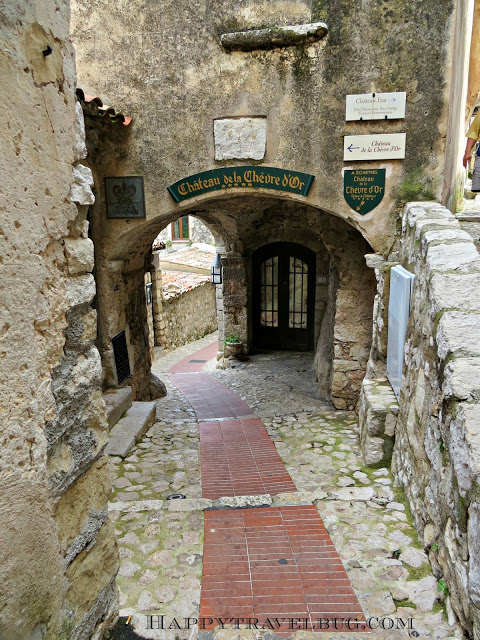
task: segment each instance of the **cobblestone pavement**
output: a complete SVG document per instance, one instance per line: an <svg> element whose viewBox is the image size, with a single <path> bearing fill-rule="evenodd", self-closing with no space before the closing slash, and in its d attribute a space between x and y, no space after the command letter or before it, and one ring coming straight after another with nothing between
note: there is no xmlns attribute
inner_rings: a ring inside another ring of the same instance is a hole
<svg viewBox="0 0 480 640"><path fill-rule="evenodd" d="M158 401L156 422L144 437L133 454L124 461L112 457L113 489L109 513L115 522L121 561L118 583L120 590L121 615L132 616L131 623L140 637L174 640L201 639L235 640L276 637L271 630L223 629L219 626L213 631L177 629L185 626L184 618L198 618L202 569L204 510L229 506L315 504L338 552L366 616L375 627L383 617L386 630L375 628L369 633L350 633L292 631L291 638L309 640L334 637L359 640L416 637L438 639L463 637L450 615L450 625L445 614L449 603L433 575L427 557L420 547L402 492L394 487L389 469L365 469L359 452L357 423L355 413L335 411L318 398L309 355L292 353L260 354L225 370L215 369L215 360L203 368L246 401L254 415L261 417L297 488L297 492L248 498L222 498L212 501L201 497L198 424L190 405L171 383L166 373L173 364L213 342L215 336L208 337L157 358L153 369L167 384L168 396ZM169 495L183 493L187 499L166 500ZM413 625L413 630L397 629L403 624ZM146 628L162 626L167 630Z"/></svg>

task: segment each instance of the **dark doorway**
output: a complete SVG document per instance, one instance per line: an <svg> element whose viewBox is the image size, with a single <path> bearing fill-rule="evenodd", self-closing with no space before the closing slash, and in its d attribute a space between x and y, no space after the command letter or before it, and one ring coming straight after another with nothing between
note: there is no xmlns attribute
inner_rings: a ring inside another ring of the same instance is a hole
<svg viewBox="0 0 480 640"><path fill-rule="evenodd" d="M253 341L255 347L260 348L307 351L313 349L314 335L315 285L316 259L314 252L299 244L286 242L278 242L264 246L253 253L252 260Z"/></svg>

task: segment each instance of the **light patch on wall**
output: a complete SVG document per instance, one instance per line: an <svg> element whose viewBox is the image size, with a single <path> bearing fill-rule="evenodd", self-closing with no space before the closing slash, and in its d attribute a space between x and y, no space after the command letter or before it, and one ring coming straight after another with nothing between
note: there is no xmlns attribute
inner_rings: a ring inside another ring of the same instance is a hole
<svg viewBox="0 0 480 640"><path fill-rule="evenodd" d="M232 118L218 119L214 121L215 160L240 159L247 159L260 160L264 158L266 150L266 117L241 117L239 118Z"/></svg>

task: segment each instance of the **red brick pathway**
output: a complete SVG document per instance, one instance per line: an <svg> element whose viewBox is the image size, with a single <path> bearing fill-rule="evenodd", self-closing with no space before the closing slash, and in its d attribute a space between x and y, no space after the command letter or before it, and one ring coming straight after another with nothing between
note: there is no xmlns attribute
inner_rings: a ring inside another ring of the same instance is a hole
<svg viewBox="0 0 480 640"><path fill-rule="evenodd" d="M205 498L215 499L224 496L233 496L267 494L277 494L283 492L295 492L296 488L262 422L257 418L247 418L240 420L225 420L200 423L200 449L202 474L202 491Z"/></svg>
<svg viewBox="0 0 480 640"><path fill-rule="evenodd" d="M280 636L288 636L300 629L319 631L365 631L365 618L339 557L314 505L205 511L204 559L200 611L203 628L211 629L222 624L243 624L271 629ZM174 364L169 371L171 381L190 402L200 422L200 443L203 497L213 499L223 496L273 494L297 491L260 419L252 417L250 407L234 393L202 372L205 362L216 356L217 342Z"/></svg>
<svg viewBox="0 0 480 640"><path fill-rule="evenodd" d="M201 373L191 373L189 374L177 374L168 376L172 382L187 399L192 406L199 420L246 416L251 415L251 410L247 404L222 384L217 382L207 374Z"/></svg>
<svg viewBox="0 0 480 640"><path fill-rule="evenodd" d="M307 506L275 507L205 512L204 558L200 618L257 619L259 625L273 626L279 635L289 635L298 629L319 630L333 630L336 618L336 630L351 631L362 630L363 613L339 557L315 507ZM205 628L213 628L219 624L216 620ZM340 619L351 619L350 628ZM356 618L360 623L359 627L353 622ZM301 619L293 624L290 619Z"/></svg>
<svg viewBox="0 0 480 640"><path fill-rule="evenodd" d="M206 362L215 358L218 350L218 342L216 341L209 345L201 349L194 354L186 357L176 363L169 369L169 373L184 373L201 372Z"/></svg>

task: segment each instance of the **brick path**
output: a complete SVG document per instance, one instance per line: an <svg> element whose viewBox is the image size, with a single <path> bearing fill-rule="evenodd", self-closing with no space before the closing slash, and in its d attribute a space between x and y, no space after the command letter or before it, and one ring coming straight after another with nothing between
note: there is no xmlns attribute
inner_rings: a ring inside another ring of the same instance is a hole
<svg viewBox="0 0 480 640"><path fill-rule="evenodd" d="M289 636L297 629L322 630L321 620L356 619L361 623L365 618L340 559L314 505L301 505L247 509L205 511L204 534L204 556L200 612L200 618L257 619L260 624L270 624L279 636ZM255 495L294 492L296 488L260 419L252 417L249 406L234 393L202 371L205 362L216 353L216 342L174 364L169 370L169 378L191 404L199 420L209 420L200 423L200 442L203 497L212 499L227 496ZM352 632L366 628L360 624L358 629L337 624L336 630ZM218 626L218 621L213 621L206 629Z"/></svg>

